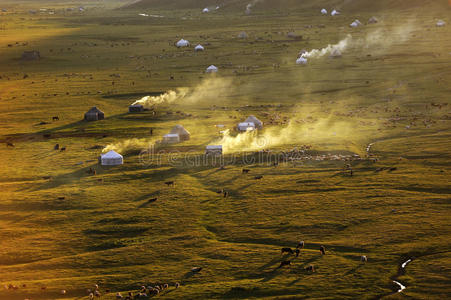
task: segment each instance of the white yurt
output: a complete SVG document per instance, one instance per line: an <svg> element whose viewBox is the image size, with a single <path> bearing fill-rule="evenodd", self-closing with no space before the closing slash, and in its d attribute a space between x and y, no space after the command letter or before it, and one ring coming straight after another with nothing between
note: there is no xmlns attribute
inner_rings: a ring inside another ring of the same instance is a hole
<svg viewBox="0 0 451 300"><path fill-rule="evenodd" d="M122 165L123 163L123 156L119 154L113 150L112 150L104 154L100 155L100 161L101 165L110 166L118 165Z"/></svg>
<svg viewBox="0 0 451 300"><path fill-rule="evenodd" d="M334 9L331 13L331 16L339 15L341 13L339 12L338 11Z"/></svg>
<svg viewBox="0 0 451 300"><path fill-rule="evenodd" d="M296 61L296 64L300 65L304 65L307 64L307 59L303 57L299 57Z"/></svg>
<svg viewBox="0 0 451 300"><path fill-rule="evenodd" d="M250 122L241 122L243 123L239 123L237 127L238 131L252 131L256 129L256 127L254 123Z"/></svg>
<svg viewBox="0 0 451 300"><path fill-rule="evenodd" d="M342 53L339 49L335 48L336 49L333 49L330 55L331 58L338 58L342 57Z"/></svg>
<svg viewBox="0 0 451 300"><path fill-rule="evenodd" d="M263 122L261 121L253 115L250 116L243 122L252 123L256 126L254 127L258 129L263 129Z"/></svg>
<svg viewBox="0 0 451 300"><path fill-rule="evenodd" d="M368 21L368 24L374 24L378 23L378 19L376 17L372 16Z"/></svg>
<svg viewBox="0 0 451 300"><path fill-rule="evenodd" d="M214 73L218 72L218 68L216 66L212 65L211 65L206 69L206 73Z"/></svg>
<svg viewBox="0 0 451 300"><path fill-rule="evenodd" d="M436 24L437 27L442 27L446 25L446 22L442 20L439 20Z"/></svg>
<svg viewBox="0 0 451 300"><path fill-rule="evenodd" d="M208 8L204 8L202 11L202 13L208 13L210 10Z"/></svg>
<svg viewBox="0 0 451 300"><path fill-rule="evenodd" d="M328 13L326 9L323 8L321 11L322 16L323 15L327 15L327 13Z"/></svg>
<svg viewBox="0 0 451 300"><path fill-rule="evenodd" d="M243 39L247 39L248 37L247 33L243 31L244 32L240 32L238 35L238 38Z"/></svg>
<svg viewBox="0 0 451 300"><path fill-rule="evenodd" d="M350 27L355 28L363 24L358 20L356 20L354 21L350 24Z"/></svg>
<svg viewBox="0 0 451 300"><path fill-rule="evenodd" d="M176 44L176 46L180 48L181 47L188 47L190 45L189 41L183 39L179 40Z"/></svg>
<svg viewBox="0 0 451 300"><path fill-rule="evenodd" d="M223 150L222 149L222 145L208 145L207 147L206 145L206 150L205 154L208 155L222 155Z"/></svg>
<svg viewBox="0 0 451 300"><path fill-rule="evenodd" d="M199 44L193 49L196 51L204 51L205 50L203 46Z"/></svg>
<svg viewBox="0 0 451 300"><path fill-rule="evenodd" d="M180 138L178 134L172 134L170 133L163 136L163 143L176 143L180 142Z"/></svg>
<svg viewBox="0 0 451 300"><path fill-rule="evenodd" d="M176 134L179 136L179 140L181 141L185 141L190 139L190 133L181 125L176 125L170 132L170 134Z"/></svg>

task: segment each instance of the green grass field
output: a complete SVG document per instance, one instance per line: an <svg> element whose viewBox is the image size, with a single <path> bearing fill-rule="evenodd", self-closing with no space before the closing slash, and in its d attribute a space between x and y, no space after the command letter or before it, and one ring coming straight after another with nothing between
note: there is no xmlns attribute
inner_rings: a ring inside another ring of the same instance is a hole
<svg viewBox="0 0 451 300"><path fill-rule="evenodd" d="M244 13L247 1L230 1L218 10L202 15L203 7L215 7L216 1L142 1L124 8L125 1L86 2L82 13L77 8L83 4L59 1L0 2L0 52L0 299L89 299L87 290L98 284L102 299L115 299L116 292L137 294L141 287L167 283L171 286L156 296L167 299L448 299L451 295L451 224L450 220L451 124L451 8L446 1L414 1L408 8L399 1L263 1L255 4L251 16ZM156 106L154 110L128 114L128 106L146 94L158 94L183 88L192 96ZM307 66L294 64L300 50L320 49L344 40L349 35L353 36L340 58L309 58ZM235 134L221 141L219 123L230 129L252 114L265 123L257 139ZM147 157L143 152L178 123L191 132L191 140L172 145L157 145L158 156ZM97 159L107 145L124 155L124 165L112 167L99 166ZM224 165L203 160L206 145L219 143L225 145ZM270 158L309 145L303 159L283 160L275 167ZM105 120L85 123L83 116L93 105L105 112ZM281 247L295 248L300 239L306 242L299 256L281 255ZM41 60L22 61L23 51L40 50ZM341 16L321 16L319 9L340 8ZM191 41L191 48L176 48L173 44L181 38ZM213 64L219 68L218 74L206 74L204 69ZM365 25L353 29L348 25L357 18ZM365 24L373 14L380 20L377 24ZM193 52L197 43L205 46L205 52ZM52 150L56 143L67 148L65 152ZM278 268L282 260L291 260L291 266ZM407 287L400 294L394 280ZM443 27L435 27L440 18L449 24ZM303 269L311 264L316 268L314 274ZM204 268L196 275L189 270L197 266ZM239 32L247 32L248 39L238 39ZM399 265L408 259L413 259L403 270ZM326 255L320 255L319 246L326 246ZM223 189L228 192L227 198L217 192ZM97 171L95 175L86 173L91 167ZM368 257L366 264L360 261L362 254ZM291 31L300 38L287 37ZM164 17L139 16L140 13Z"/></svg>

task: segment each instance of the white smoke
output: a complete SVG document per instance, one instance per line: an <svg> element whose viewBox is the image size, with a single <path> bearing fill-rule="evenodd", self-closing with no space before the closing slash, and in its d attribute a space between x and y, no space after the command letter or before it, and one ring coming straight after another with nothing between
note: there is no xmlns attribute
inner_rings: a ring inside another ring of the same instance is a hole
<svg viewBox="0 0 451 300"><path fill-rule="evenodd" d="M412 20L406 23L406 24L392 28L379 28L368 33L362 38L355 39L349 34L343 39L336 44L330 44L326 47L321 49L314 49L308 52L302 53L300 57L305 58L319 58L328 55L332 55L335 53L342 53L351 48L370 49L376 52L382 52L396 44L404 43L410 39L411 34L415 29L415 27Z"/></svg>
<svg viewBox="0 0 451 300"><path fill-rule="evenodd" d="M179 88L167 92L159 96L146 96L134 102L133 105L141 104L146 108L153 108L155 105L176 103L181 104L193 104L202 102L213 99L221 101L221 98L227 97L233 89L232 81L233 80L219 77L211 77L202 81L200 84L193 88Z"/></svg>
<svg viewBox="0 0 451 300"><path fill-rule="evenodd" d="M248 3L246 7L245 14L250 15L252 12L252 8L258 3L263 1L265 0L253 0L252 2Z"/></svg>
<svg viewBox="0 0 451 300"><path fill-rule="evenodd" d="M300 57L307 58L317 58L339 51L339 52L343 52L349 47L352 42L352 37L351 35L347 35L344 39L333 45L329 44L327 47L320 49L314 49L308 52L303 53Z"/></svg>

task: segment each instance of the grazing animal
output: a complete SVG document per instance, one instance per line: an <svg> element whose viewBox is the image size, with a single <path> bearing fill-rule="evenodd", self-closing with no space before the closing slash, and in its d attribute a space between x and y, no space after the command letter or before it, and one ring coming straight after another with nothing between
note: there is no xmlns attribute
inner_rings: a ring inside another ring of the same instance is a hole
<svg viewBox="0 0 451 300"><path fill-rule="evenodd" d="M305 270L309 272L315 272L315 269L313 265L310 265L306 267Z"/></svg>
<svg viewBox="0 0 451 300"><path fill-rule="evenodd" d="M59 150L60 147L59 144L57 144L54 146L54 150Z"/></svg>
<svg viewBox="0 0 451 300"><path fill-rule="evenodd" d="M291 261L282 261L279 266L278 268L280 268L286 266L291 266Z"/></svg>
<svg viewBox="0 0 451 300"><path fill-rule="evenodd" d="M6 145L7 147L11 147L14 148L15 147L13 143L9 142L7 142Z"/></svg>
<svg viewBox="0 0 451 300"><path fill-rule="evenodd" d="M367 258L364 254L362 257L361 255L361 262L366 263L367 262Z"/></svg>
<svg viewBox="0 0 451 300"><path fill-rule="evenodd" d="M169 285L168 284L164 284L164 289L170 288L169 287Z"/></svg>
<svg viewBox="0 0 451 300"><path fill-rule="evenodd" d="M248 169L242 169L242 173L245 174L249 173L251 171Z"/></svg>
<svg viewBox="0 0 451 300"><path fill-rule="evenodd" d="M255 176L254 179L259 180L263 178L263 176L261 175L257 176Z"/></svg>
<svg viewBox="0 0 451 300"><path fill-rule="evenodd" d="M228 192L227 191L223 191L223 195L225 199L228 195Z"/></svg>
<svg viewBox="0 0 451 300"><path fill-rule="evenodd" d="M174 186L175 185L174 181L168 181L164 183L168 186Z"/></svg>
<svg viewBox="0 0 451 300"><path fill-rule="evenodd" d="M66 290L61 290L60 293L61 295L65 295L66 294Z"/></svg>
<svg viewBox="0 0 451 300"><path fill-rule="evenodd" d="M121 293L119 291L116 295L116 299L122 299L123 297Z"/></svg>
<svg viewBox="0 0 451 300"><path fill-rule="evenodd" d="M179 288L180 286L180 285L177 281L175 284L175 288Z"/></svg>
<svg viewBox="0 0 451 300"><path fill-rule="evenodd" d="M326 253L325 254L326 250L325 248L322 244L320 247L320 251L322 255L325 255Z"/></svg>
<svg viewBox="0 0 451 300"><path fill-rule="evenodd" d="M300 253L300 249L296 249L296 251L295 249L296 257L298 257Z"/></svg>
<svg viewBox="0 0 451 300"><path fill-rule="evenodd" d="M59 117L57 116L53 116L52 119L52 121L58 121L59 119Z"/></svg>
<svg viewBox="0 0 451 300"><path fill-rule="evenodd" d="M157 199L158 198L152 198L147 201L150 203L155 202Z"/></svg>
<svg viewBox="0 0 451 300"><path fill-rule="evenodd" d="M390 169L389 167L389 172L397 170L397 167L391 167Z"/></svg>
<svg viewBox="0 0 451 300"><path fill-rule="evenodd" d="M66 198L64 196L60 196L59 198L58 196L58 200L64 200Z"/></svg>
<svg viewBox="0 0 451 300"><path fill-rule="evenodd" d="M294 254L294 251L290 248L286 247L288 248L283 248L281 249L281 253L283 254L285 253Z"/></svg>
<svg viewBox="0 0 451 300"><path fill-rule="evenodd" d="M202 267L193 267L191 270L191 272L196 273L200 272L202 269Z"/></svg>
<svg viewBox="0 0 451 300"><path fill-rule="evenodd" d="M66 147L62 147L60 150L61 151L65 151L66 149Z"/></svg>
<svg viewBox="0 0 451 300"><path fill-rule="evenodd" d="M299 247L300 249L304 248L304 243L305 245L304 241L300 241L297 246L296 248L298 249Z"/></svg>
<svg viewBox="0 0 451 300"><path fill-rule="evenodd" d="M94 299L94 294L92 293L89 294L89 298L90 300Z"/></svg>

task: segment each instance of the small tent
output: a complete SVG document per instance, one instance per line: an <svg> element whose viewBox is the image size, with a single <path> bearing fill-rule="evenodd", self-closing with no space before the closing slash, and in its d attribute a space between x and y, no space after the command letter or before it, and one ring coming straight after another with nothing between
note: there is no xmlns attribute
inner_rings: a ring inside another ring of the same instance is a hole
<svg viewBox="0 0 451 300"><path fill-rule="evenodd" d="M326 9L323 8L321 11L322 16L323 15L327 15L327 13L328 13Z"/></svg>
<svg viewBox="0 0 451 300"><path fill-rule="evenodd" d="M350 24L350 27L355 28L363 24L358 20L356 20L354 21Z"/></svg>
<svg viewBox="0 0 451 300"><path fill-rule="evenodd" d="M163 136L163 143L176 143L180 142L180 138L178 134L172 134L170 133Z"/></svg>
<svg viewBox="0 0 451 300"><path fill-rule="evenodd" d="M304 65L307 64L307 59L303 57L299 57L296 61L296 64L300 65Z"/></svg>
<svg viewBox="0 0 451 300"><path fill-rule="evenodd" d="M190 133L181 125L176 125L170 132L170 134L176 134L179 136L179 140L181 141L185 141L190 139Z"/></svg>
<svg viewBox="0 0 451 300"><path fill-rule="evenodd" d="M211 65L206 69L206 73L214 73L218 72L218 68L216 66L212 65Z"/></svg>
<svg viewBox="0 0 451 300"><path fill-rule="evenodd" d="M207 147L206 145L206 150L205 154L208 155L222 155L223 150L222 149L222 145L208 145Z"/></svg>
<svg viewBox="0 0 451 300"><path fill-rule="evenodd" d="M200 45L198 45L193 49L197 52L198 51L204 51L205 50L203 46L199 44Z"/></svg>
<svg viewBox="0 0 451 300"><path fill-rule="evenodd" d="M446 25L446 22L442 20L439 20L436 24L437 27L442 27Z"/></svg>
<svg viewBox="0 0 451 300"><path fill-rule="evenodd" d="M110 166L118 165L122 165L123 163L123 156L112 150L104 154L100 155L100 161L101 165Z"/></svg>
<svg viewBox="0 0 451 300"><path fill-rule="evenodd" d="M211 11L207 8L204 8L202 11L202 13L207 13Z"/></svg>
<svg viewBox="0 0 451 300"><path fill-rule="evenodd" d="M248 37L247 33L243 31L244 32L240 32L238 35L238 38L243 39L247 39Z"/></svg>
<svg viewBox="0 0 451 300"><path fill-rule="evenodd" d="M188 47L190 45L189 41L182 39L180 40L176 43L177 48L178 47L179 48L184 47Z"/></svg>
<svg viewBox="0 0 451 300"><path fill-rule="evenodd" d="M376 17L372 16L368 21L368 24L374 24L378 23L378 19Z"/></svg>
<svg viewBox="0 0 451 300"><path fill-rule="evenodd" d="M252 123L256 126L254 127L258 129L263 129L263 122L259 120L259 119L252 115L250 116L243 122Z"/></svg>
<svg viewBox="0 0 451 300"><path fill-rule="evenodd" d="M335 16L340 14L340 12L338 12L338 11L334 9L331 13L331 16Z"/></svg>
<svg viewBox="0 0 451 300"><path fill-rule="evenodd" d="M330 55L331 58L340 58L342 55L341 51L338 49L333 49Z"/></svg>
<svg viewBox="0 0 451 300"><path fill-rule="evenodd" d="M252 131L256 129L256 127L254 123L250 122L241 122L243 123L239 123L237 127L238 131L243 131L241 132L248 131Z"/></svg>
<svg viewBox="0 0 451 300"><path fill-rule="evenodd" d="M85 113L84 118L87 121L95 121L104 119L104 113L96 107L92 107L89 111Z"/></svg>

